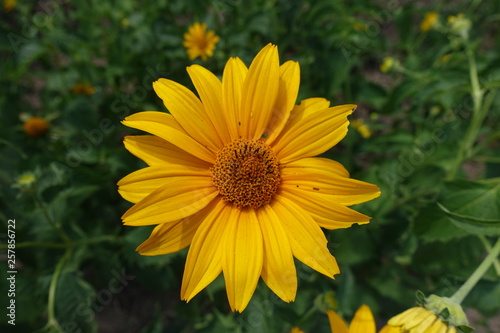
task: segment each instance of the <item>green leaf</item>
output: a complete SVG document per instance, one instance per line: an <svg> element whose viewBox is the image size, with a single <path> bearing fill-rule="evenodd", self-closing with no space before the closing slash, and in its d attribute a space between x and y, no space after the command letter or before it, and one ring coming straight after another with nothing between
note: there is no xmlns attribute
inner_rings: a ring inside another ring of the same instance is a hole
<svg viewBox="0 0 500 333"><path fill-rule="evenodd" d="M482 234L496 234L500 233L500 219L491 219L477 218L472 216L462 215L451 212L445 207L441 204L437 203L438 205L445 213L454 224L465 230L473 233Z"/></svg>
<svg viewBox="0 0 500 333"><path fill-rule="evenodd" d="M500 234L500 178L481 181L474 181L462 180L451 182L446 184L446 195L438 206L446 215L448 219L458 227L470 233L479 234L496 235Z"/></svg>
<svg viewBox="0 0 500 333"><path fill-rule="evenodd" d="M61 328L66 331L75 331L78 327L83 332L97 332L97 327L95 319L95 313L98 309L92 306L92 300L94 296L94 290L87 282L79 277L79 272L72 270L67 270L62 272L57 285L55 300L56 308L56 315Z"/></svg>
<svg viewBox="0 0 500 333"><path fill-rule="evenodd" d="M417 289L416 296L417 304L422 305L424 305L426 302L426 297L424 293L422 291L418 290Z"/></svg>
<svg viewBox="0 0 500 333"><path fill-rule="evenodd" d="M465 237L468 233L451 223L442 210L438 208L434 202L422 208L414 221L414 232L426 242L432 242L436 241L447 242L453 239Z"/></svg>
<svg viewBox="0 0 500 333"><path fill-rule="evenodd" d="M464 325L460 326L457 327L458 332L465 333L470 333L474 331L474 329L468 326Z"/></svg>

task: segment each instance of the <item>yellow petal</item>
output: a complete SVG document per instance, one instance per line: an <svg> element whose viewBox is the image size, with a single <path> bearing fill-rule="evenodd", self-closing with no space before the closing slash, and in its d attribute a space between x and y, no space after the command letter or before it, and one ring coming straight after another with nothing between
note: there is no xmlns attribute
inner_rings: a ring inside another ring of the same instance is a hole
<svg viewBox="0 0 500 333"><path fill-rule="evenodd" d="M316 98L310 98L302 100L299 105L295 105L291 112L289 121L287 122L287 126L292 126L298 122L305 117L310 115L324 110L330 108L330 102L324 98L314 97Z"/></svg>
<svg viewBox="0 0 500 333"><path fill-rule="evenodd" d="M300 82L300 68L298 63L293 61L289 61L280 66L280 74L278 95L272 116L265 132L265 142L270 145L283 129L289 117L297 98Z"/></svg>
<svg viewBox="0 0 500 333"><path fill-rule="evenodd" d="M157 81L153 82L153 87L158 96L161 98L165 106L175 119L187 133L191 136L198 142L207 147L212 151L217 152L223 145L217 134L217 130L213 127L205 110L203 105L193 92L182 85L171 80L161 78Z"/></svg>
<svg viewBox="0 0 500 333"><path fill-rule="evenodd" d="M406 323L415 319L413 318L422 318L422 316L424 316L428 314L428 310L422 307L413 307L391 318L388 322L389 325L394 326L402 326Z"/></svg>
<svg viewBox="0 0 500 333"><path fill-rule="evenodd" d="M449 327L447 331L447 333L457 333L457 331L455 327Z"/></svg>
<svg viewBox="0 0 500 333"><path fill-rule="evenodd" d="M330 159L317 157L311 158L306 158L296 161L284 164L282 163L283 167L283 171L291 176L299 176L303 174L303 171L312 170L322 174L331 173L339 177L344 177L349 178L350 176L349 172L346 170L342 164L336 161Z"/></svg>
<svg viewBox="0 0 500 333"><path fill-rule="evenodd" d="M347 207L336 203L334 198L330 195L298 190L300 189L287 188L289 189L283 189L280 194L296 203L310 214L320 227L332 230L342 228L347 228L351 226L355 223L362 224L368 223L371 218Z"/></svg>
<svg viewBox="0 0 500 333"><path fill-rule="evenodd" d="M370 308L366 305L362 305L356 312L350 324L349 333L376 333L376 327L374 318Z"/></svg>
<svg viewBox="0 0 500 333"><path fill-rule="evenodd" d="M288 131L292 128L298 123L305 117L316 112L323 111L329 108L330 102L323 98L310 98L301 101L300 105L294 105L284 126L278 134L280 134Z"/></svg>
<svg viewBox="0 0 500 333"><path fill-rule="evenodd" d="M389 325L385 325L379 332L380 333L402 333L402 331L400 327L394 327Z"/></svg>
<svg viewBox="0 0 500 333"><path fill-rule="evenodd" d="M342 173L338 163L333 163L327 159L313 158L306 158L285 164L282 169L281 176L281 188L286 191L307 192L304 195L311 192L329 195L334 202L344 205L351 205L368 201L379 196L380 194L379 188L375 185L342 176L338 176ZM327 169L331 166L331 170Z"/></svg>
<svg viewBox="0 0 500 333"><path fill-rule="evenodd" d="M439 320L435 314L433 313L429 313L427 317L421 321L418 325L414 326L414 328L411 332L418 333L434 333L433 331L429 331L429 329L436 320Z"/></svg>
<svg viewBox="0 0 500 333"><path fill-rule="evenodd" d="M239 138L239 130L241 130L241 122L239 125L237 119L243 119L242 111L240 105L243 86L248 70L244 63L238 58L230 58L225 66L222 79L222 94L223 108L225 112L228 125L228 129L232 140Z"/></svg>
<svg viewBox="0 0 500 333"><path fill-rule="evenodd" d="M294 263L291 247L285 230L279 218L269 205L266 205L257 210L257 218L260 224L261 229L264 242L264 257L262 273L262 278L269 288L285 302L289 302L294 301L297 289L297 275Z"/></svg>
<svg viewBox="0 0 500 333"><path fill-rule="evenodd" d="M118 183L119 187L118 191L121 196L126 200L133 203L136 203L142 200L156 190L172 181L174 179L168 178L156 177L156 175L150 175L149 168L145 168L134 172L128 175L121 179ZM134 180L134 182L130 182L130 180ZM135 183L136 181L137 185Z"/></svg>
<svg viewBox="0 0 500 333"><path fill-rule="evenodd" d="M313 269L323 274L332 278L334 275L339 273L339 269L335 259L328 250L326 237L320 228L310 216L300 207L288 199L279 195L275 195L275 200L271 202L270 206L279 217L285 230L287 230L287 234L290 242L293 254L296 258Z"/></svg>
<svg viewBox="0 0 500 333"><path fill-rule="evenodd" d="M225 222L227 225L223 240L224 245L223 258L223 270L228 299L232 310L242 312L248 304L253 294L262 271L263 261L263 241L261 228L253 209L239 209L233 208L233 212L229 219Z"/></svg>
<svg viewBox="0 0 500 333"><path fill-rule="evenodd" d="M306 117L312 114L326 110L330 107L330 101L323 98L310 98L301 101L299 105L294 105L290 113L286 123L281 132L286 132L294 127Z"/></svg>
<svg viewBox="0 0 500 333"><path fill-rule="evenodd" d="M448 326L440 320L437 317L436 319L429 328L427 332L432 333L446 333L448 329Z"/></svg>
<svg viewBox="0 0 500 333"><path fill-rule="evenodd" d="M326 313L328 317L330 325L331 331L333 333L349 333L349 331L347 325L343 319L335 312L332 310L327 310Z"/></svg>
<svg viewBox="0 0 500 333"><path fill-rule="evenodd" d="M218 194L213 185L211 177L204 177L192 176L190 177L181 177L170 182L154 191L149 195L129 209L122 217L124 224L134 226L158 224L175 221L196 213L210 203Z"/></svg>
<svg viewBox="0 0 500 333"><path fill-rule="evenodd" d="M197 158L159 137L151 135L138 135L134 136L125 136L124 143L126 149L149 165L151 166L160 165L164 165L165 163L174 164L182 164L197 167L195 166L202 167L209 169L211 165L202 160Z"/></svg>
<svg viewBox="0 0 500 333"><path fill-rule="evenodd" d="M347 116L351 114L356 107L355 105L343 105L326 109L320 112L316 112L305 117L298 121L291 127L286 126L280 135L273 144L275 151L282 164L299 159L318 155L326 151L338 143L346 135L348 124Z"/></svg>
<svg viewBox="0 0 500 333"><path fill-rule="evenodd" d="M188 73L201 99L204 108L211 122L215 128L222 142L226 143L230 141L230 136L225 111L222 104L222 83L213 73L201 66L197 65L193 65L187 68Z"/></svg>
<svg viewBox="0 0 500 333"><path fill-rule="evenodd" d="M211 177L209 170L196 167L177 164L165 164L161 166L148 167L138 170L127 175L118 182L119 192L125 199L131 202L136 203L159 188L176 179L182 179L182 177L196 176L205 177Z"/></svg>
<svg viewBox="0 0 500 333"><path fill-rule="evenodd" d="M264 133L273 113L273 110L278 93L279 83L279 59L277 47L271 44L267 44L256 56L251 64L243 85L242 98L240 107L241 111L240 118L236 120L241 124L241 129L240 133L243 138L252 139L259 139Z"/></svg>
<svg viewBox="0 0 500 333"><path fill-rule="evenodd" d="M192 240L187 257L182 281L181 292L181 299L189 301L198 293L214 280L222 272L222 247L221 243L225 230L226 220L231 209L224 201L218 200L213 208L199 226Z"/></svg>
<svg viewBox="0 0 500 333"><path fill-rule="evenodd" d="M156 226L149 238L136 249L141 255L151 256L167 254L177 252L189 246L199 226L214 208L217 204L217 200L213 200L209 205L195 214L175 222L161 224Z"/></svg>
<svg viewBox="0 0 500 333"><path fill-rule="evenodd" d="M158 136L187 152L205 161L213 164L215 161L215 154L204 146L192 138L175 120L172 115L163 112L147 111L145 112L139 112L128 117L122 122L126 126L142 130Z"/></svg>

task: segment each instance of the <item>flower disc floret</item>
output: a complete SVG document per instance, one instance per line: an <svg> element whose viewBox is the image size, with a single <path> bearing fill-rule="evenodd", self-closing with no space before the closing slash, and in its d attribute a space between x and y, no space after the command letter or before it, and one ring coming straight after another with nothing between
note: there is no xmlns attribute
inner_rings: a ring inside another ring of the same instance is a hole
<svg viewBox="0 0 500 333"><path fill-rule="evenodd" d="M214 184L223 198L239 208L248 207L257 208L270 202L280 183L279 163L277 157L270 147L261 141L244 139L239 139L233 141L222 148L218 154L215 164L211 169Z"/></svg>

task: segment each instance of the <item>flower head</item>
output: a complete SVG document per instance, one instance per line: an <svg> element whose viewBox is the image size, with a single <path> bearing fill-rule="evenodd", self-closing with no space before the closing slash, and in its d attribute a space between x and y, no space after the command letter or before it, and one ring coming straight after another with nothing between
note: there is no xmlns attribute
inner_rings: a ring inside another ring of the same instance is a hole
<svg viewBox="0 0 500 333"><path fill-rule="evenodd" d="M449 16L447 22L450 28L450 31L454 34L458 35L467 40L469 31L472 25L472 22L461 13L460 13L455 16Z"/></svg>
<svg viewBox="0 0 500 333"><path fill-rule="evenodd" d="M355 23L354 23L353 27L355 30L362 31L367 31L368 27L366 24L358 22L357 22Z"/></svg>
<svg viewBox="0 0 500 333"><path fill-rule="evenodd" d="M358 119L351 121L351 123L352 127L356 129L360 134L363 138L370 138L372 134L371 130L370 129L364 122L362 119Z"/></svg>
<svg viewBox="0 0 500 333"><path fill-rule="evenodd" d="M448 62L452 55L453 54L446 54L442 56L441 56L439 60L441 64L442 62L443 64Z"/></svg>
<svg viewBox="0 0 500 333"><path fill-rule="evenodd" d="M382 64L380 65L380 69L383 73L387 73L388 72L395 66L396 62L396 60L392 57L385 57L383 60Z"/></svg>
<svg viewBox="0 0 500 333"><path fill-rule="evenodd" d="M32 117L25 121L23 125L23 128L25 132L28 136L36 137L40 137L44 135L47 131L49 127L49 126L46 120L42 118L38 117Z"/></svg>
<svg viewBox="0 0 500 333"><path fill-rule="evenodd" d="M85 95L91 95L95 93L95 88L89 83L80 83L82 82L75 84L71 89L72 92L76 94Z"/></svg>
<svg viewBox="0 0 500 333"><path fill-rule="evenodd" d="M432 11L425 14L424 18L420 24L420 31L422 32L426 32L430 30L435 26L438 21L439 17L439 14L435 12Z"/></svg>
<svg viewBox="0 0 500 333"><path fill-rule="evenodd" d="M250 300L260 277L285 302L294 301L298 281L293 257L330 278L339 273L336 261L327 248L327 240L320 227L329 229L346 228L355 223L368 223L370 218L346 207L378 197L380 193L377 186L349 178L349 172L338 162L313 156L326 152L346 135L348 124L347 116L354 110L355 105L330 106L330 102L322 98L307 99L295 106L300 78L298 62L288 61L280 66L277 47L269 44L258 53L248 69L239 58L230 58L225 67L222 80L203 67L194 64L187 69L200 98L182 85L167 79L161 79L153 83L154 89L170 113L148 111L131 115L124 120L124 125L150 132L153 136L130 136L125 138L125 147L149 166L124 177L118 184L120 194L134 205L122 216L124 224L132 226L157 225L149 238L136 249L143 255L157 255L176 252L189 246L181 290L181 298L189 301L223 272L231 310L243 311Z"/></svg>
<svg viewBox="0 0 500 333"><path fill-rule="evenodd" d="M291 333L306 333L300 329L301 328L293 327L290 332Z"/></svg>
<svg viewBox="0 0 500 333"><path fill-rule="evenodd" d="M5 12L9 12L13 9L14 9L17 3L17 0L4 0L3 3L4 10Z"/></svg>
<svg viewBox="0 0 500 333"><path fill-rule="evenodd" d="M442 321L439 318L436 314L424 307L413 307L394 317L389 320L388 325L395 327L399 327L401 331L405 333L426 332L432 333L443 332L451 333L457 331L453 328L448 329L448 326Z"/></svg>
<svg viewBox="0 0 500 333"><path fill-rule="evenodd" d="M183 44L190 60L200 57L204 61L209 57L211 57L215 48L216 43L218 43L220 39L213 30L206 31L207 26L205 23L201 24L197 22L188 28L188 32L184 33L184 40Z"/></svg>

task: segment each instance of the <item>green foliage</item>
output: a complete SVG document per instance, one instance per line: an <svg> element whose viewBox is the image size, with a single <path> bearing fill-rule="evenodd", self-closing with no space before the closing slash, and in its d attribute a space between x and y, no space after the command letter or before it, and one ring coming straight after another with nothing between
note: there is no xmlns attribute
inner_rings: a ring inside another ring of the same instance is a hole
<svg viewBox="0 0 500 333"><path fill-rule="evenodd" d="M8 325L9 316L0 316L0 330L11 332L217 332L289 332L293 326L308 332L330 332L324 311L328 304L349 320L362 303L370 306L380 324L414 304L416 291L450 297L479 265L500 233L500 175L499 160L500 87L498 17L500 3L493 1L440 3L418 2L327 1L227 0L197 1L18 1L13 10L0 12L0 153L3 161L0 170L0 249L7 254L7 221L16 219L16 326ZM220 76L228 57L238 56L247 64L269 41L278 45L281 61L298 60L302 74L299 99L324 96L335 105L346 103L359 104L351 120L360 118L372 133L365 139L352 125L346 138L323 156L342 162L354 177L380 186L382 197L353 208L374 218L370 224L326 232L330 249L337 259L342 272L333 281L296 261L299 285L296 301L288 304L278 299L261 281L248 308L241 314L230 312L221 276L187 304L179 298L186 251L147 258L134 251L149 235L153 227L122 227L120 216L131 206L118 195L116 181L145 165L126 151L122 143L124 136L138 133L119 124L126 116L142 110L165 110L152 88L152 82L164 76L192 88L185 68L196 62ZM488 318L500 313L500 264L496 261L465 299L464 308L473 308ZM195 21L204 22L222 38L208 61L189 60L182 44L187 27ZM47 120L49 131L41 137L27 136L22 124L33 115ZM430 10L441 15L435 26L427 32L419 31L419 23ZM447 23L447 17L462 12L472 25L465 30ZM0 280L7 280L7 259L1 255ZM382 72L379 67L386 56L395 60L389 71ZM89 84L93 91L81 95L73 88L78 84Z"/></svg>

